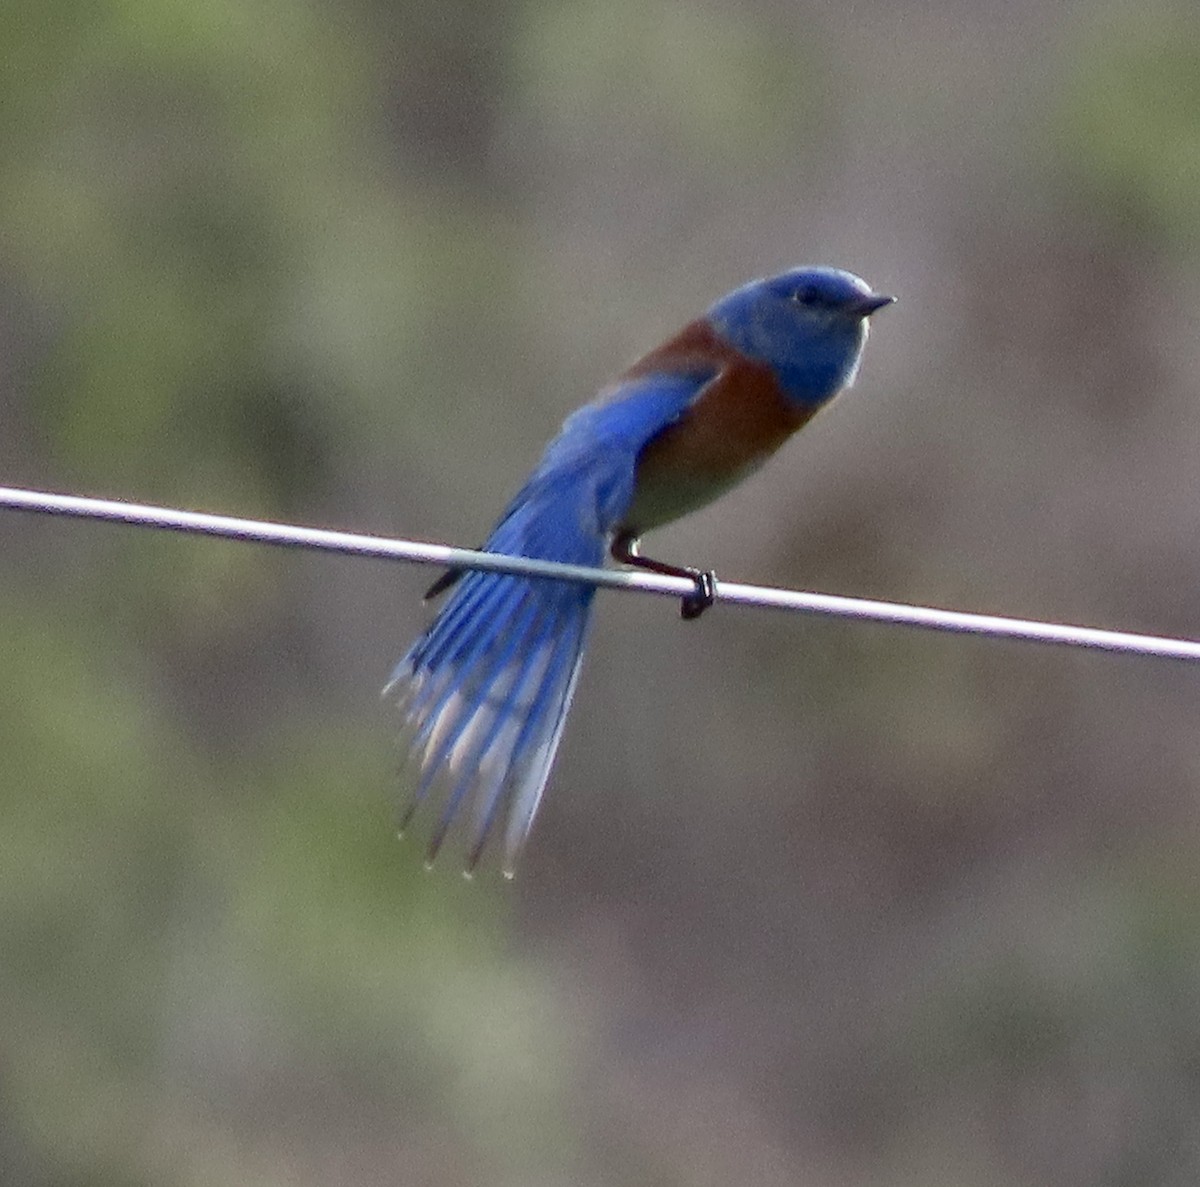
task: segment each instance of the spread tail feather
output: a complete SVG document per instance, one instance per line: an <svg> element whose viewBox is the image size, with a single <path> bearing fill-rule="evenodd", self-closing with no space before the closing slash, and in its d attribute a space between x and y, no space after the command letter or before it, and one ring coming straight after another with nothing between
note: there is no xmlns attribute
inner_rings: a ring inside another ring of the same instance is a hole
<svg viewBox="0 0 1200 1187"><path fill-rule="evenodd" d="M503 869L511 877L549 775L579 671L594 590L551 581L474 573L465 576L445 609L399 665L386 692L398 690L417 768L416 788L399 824L402 833L435 790L443 791L440 813L428 842L427 862L432 862L455 825L461 820L467 847L466 872L475 869L498 820L505 815Z"/></svg>

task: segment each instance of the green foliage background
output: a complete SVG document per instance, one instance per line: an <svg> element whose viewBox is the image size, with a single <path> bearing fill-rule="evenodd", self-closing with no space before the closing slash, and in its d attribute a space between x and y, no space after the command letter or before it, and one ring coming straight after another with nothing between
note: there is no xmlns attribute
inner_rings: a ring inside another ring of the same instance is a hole
<svg viewBox="0 0 1200 1187"><path fill-rule="evenodd" d="M43 1185L560 1184L1187 1184L1200 1173L1200 760L1196 674L1165 666L721 610L688 629L657 601L602 598L601 620L552 790L518 882L430 874L392 834L393 724L375 692L421 621L422 572L7 514L0 523L0 1180ZM1200 448L1200 17L1166 0L1040 5L580 0L349 0L13 0L0 20L0 474L5 482L462 542L476 539L562 417L632 356L746 277L809 259L848 266L903 300L879 320L858 387L744 491L656 540L657 548L747 579L1194 635L1200 560L1195 474Z"/></svg>

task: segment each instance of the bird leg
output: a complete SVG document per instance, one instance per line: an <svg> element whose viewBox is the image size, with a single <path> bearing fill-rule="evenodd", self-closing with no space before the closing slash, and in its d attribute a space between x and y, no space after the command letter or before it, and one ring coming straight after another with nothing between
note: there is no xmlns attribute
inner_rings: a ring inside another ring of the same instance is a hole
<svg viewBox="0 0 1200 1187"><path fill-rule="evenodd" d="M633 532L627 529L618 532L613 539L609 553L617 562L659 574L688 578L695 582L696 589L681 599L681 616L685 621L697 618L715 602L716 575L714 571L675 565L642 556L639 551L639 537Z"/></svg>

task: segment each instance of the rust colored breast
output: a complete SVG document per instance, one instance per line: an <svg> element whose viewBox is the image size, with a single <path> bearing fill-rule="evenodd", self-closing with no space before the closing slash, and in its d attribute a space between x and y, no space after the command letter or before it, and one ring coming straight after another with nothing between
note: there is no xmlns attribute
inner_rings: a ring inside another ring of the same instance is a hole
<svg viewBox="0 0 1200 1187"><path fill-rule="evenodd" d="M811 418L815 410L802 408L787 400L767 366L749 359L720 339L706 322L691 322L674 338L636 363L626 373L627 378L660 371L719 370L684 416L649 441L638 458L636 495L629 514L629 525L642 530L656 526L711 501L764 462L791 435Z"/></svg>

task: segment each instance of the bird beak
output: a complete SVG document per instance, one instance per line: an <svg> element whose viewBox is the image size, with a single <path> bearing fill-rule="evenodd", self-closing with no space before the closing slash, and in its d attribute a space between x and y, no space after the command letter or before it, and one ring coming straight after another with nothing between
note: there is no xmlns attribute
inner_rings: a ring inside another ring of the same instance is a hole
<svg viewBox="0 0 1200 1187"><path fill-rule="evenodd" d="M861 317L868 317L882 308L895 302L896 298L890 295L872 294L861 299L854 307L854 311Z"/></svg>

